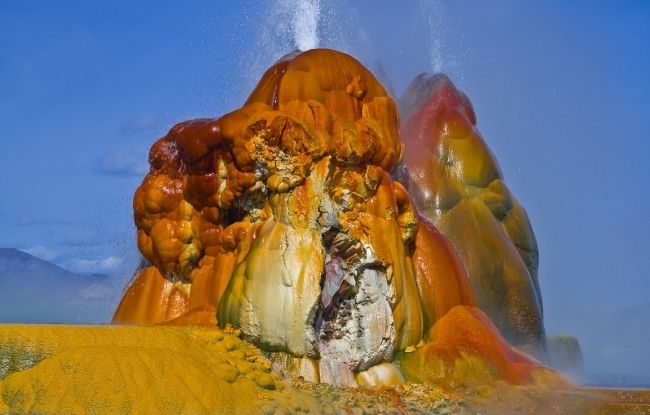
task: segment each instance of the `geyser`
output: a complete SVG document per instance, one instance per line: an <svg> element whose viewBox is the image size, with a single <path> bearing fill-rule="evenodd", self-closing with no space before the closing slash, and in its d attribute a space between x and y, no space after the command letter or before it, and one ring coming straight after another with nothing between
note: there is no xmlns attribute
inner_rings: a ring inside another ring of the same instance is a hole
<svg viewBox="0 0 650 415"><path fill-rule="evenodd" d="M460 257L471 282L479 307L486 312L509 341L542 361L547 361L542 310L542 298L537 274L538 260L537 242L525 211L506 186L496 159L487 146L477 128L476 116L469 99L455 87L447 76L440 74L429 77L421 74L411 83L400 100L400 112L402 116L401 134L406 146L406 162L409 174L409 191L419 212L447 237Z"/></svg>
<svg viewBox="0 0 650 415"><path fill-rule="evenodd" d="M376 385L420 381L453 384L500 379L515 383L540 381L563 382L561 377L507 344L491 321L477 306L485 307L501 329L518 340L520 321L542 307L531 269L537 266L533 239L523 215L505 188L483 142L474 137L474 115L468 100L445 83L450 98L420 87L407 111L414 113L400 132L398 107L375 77L353 57L331 50L319 49L288 55L269 68L242 108L218 118L180 122L151 147L150 171L134 195L134 212L139 248L145 260L125 294L114 316L114 323L235 326L243 338L257 345L278 371L313 381L351 385ZM501 295L486 295L472 254L483 241L488 238L493 254L515 256L527 271L528 286L496 268L489 274ZM506 226L511 243L466 232L463 223L470 219L482 226ZM432 144L453 149L442 159L430 150ZM470 206L455 218L449 212L469 198ZM430 99L448 104L442 112L430 109ZM543 330L531 333L533 346L539 346ZM511 295L522 283L528 290ZM473 208L474 197L486 206ZM494 225L484 215L503 221Z"/></svg>

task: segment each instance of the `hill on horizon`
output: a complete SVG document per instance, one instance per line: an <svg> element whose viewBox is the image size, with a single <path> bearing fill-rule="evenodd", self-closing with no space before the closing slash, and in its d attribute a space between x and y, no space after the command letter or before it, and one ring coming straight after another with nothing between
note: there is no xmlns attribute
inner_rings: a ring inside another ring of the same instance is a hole
<svg viewBox="0 0 650 415"><path fill-rule="evenodd" d="M122 280L103 274L82 275L64 269L54 264L14 248L0 248L0 323L50 323L91 324L108 323L124 288Z"/></svg>
<svg viewBox="0 0 650 415"><path fill-rule="evenodd" d="M650 387L650 356L647 351L650 343L650 302L640 304L623 307L607 313L596 313L585 321L573 334L579 339L585 360L586 380L590 383L602 386L617 387Z"/></svg>

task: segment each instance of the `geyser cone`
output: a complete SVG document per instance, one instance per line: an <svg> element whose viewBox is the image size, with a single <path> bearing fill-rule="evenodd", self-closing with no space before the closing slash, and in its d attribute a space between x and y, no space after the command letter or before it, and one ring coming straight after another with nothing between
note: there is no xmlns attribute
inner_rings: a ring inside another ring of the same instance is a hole
<svg viewBox="0 0 650 415"><path fill-rule="evenodd" d="M353 57L332 50L318 49L286 56L268 70L243 107L220 118L188 121L175 126L153 146L150 154L151 170L133 197L139 249L148 262L138 271L115 314L114 321L123 323L215 325L238 327L242 337L256 344L281 372L320 382L373 385L403 382L403 375L393 363L397 353L404 356L423 349L428 362L416 378L439 381L427 371L434 367L457 367L480 374L479 378L508 378L509 367L526 360L525 373L544 369L515 353L474 309L474 297L463 263L445 237L430 224L423 223L405 187L390 177L404 156L396 105L373 75ZM470 321L473 340L439 334ZM438 354L425 347L429 339L445 349L463 349L462 354ZM485 354L475 348L497 343L503 354ZM451 311L466 308L475 318L454 318Z"/></svg>
<svg viewBox="0 0 650 415"><path fill-rule="evenodd" d="M546 359L541 293L537 277L538 255L537 244L526 212L508 190L497 162L476 127L476 117L469 99L453 85L447 76L439 74L431 77L420 75L413 81L400 101L401 112L404 117L401 132L406 144L406 163L410 174L409 189L419 211L447 237L458 253L469 276L476 296L477 305L489 315L507 339L543 361Z"/></svg>

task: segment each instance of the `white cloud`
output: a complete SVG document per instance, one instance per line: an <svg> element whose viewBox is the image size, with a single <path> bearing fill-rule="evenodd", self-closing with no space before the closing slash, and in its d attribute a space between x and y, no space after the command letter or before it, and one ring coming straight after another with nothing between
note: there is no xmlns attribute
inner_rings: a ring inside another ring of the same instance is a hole
<svg viewBox="0 0 650 415"><path fill-rule="evenodd" d="M32 218L23 219L16 222L16 226L70 226L81 225L82 221L75 219L54 219Z"/></svg>
<svg viewBox="0 0 650 415"><path fill-rule="evenodd" d="M96 170L101 173L110 175L121 176L143 176L147 173L148 163L146 156L139 157L131 153L123 151L113 151L103 155L97 162Z"/></svg>
<svg viewBox="0 0 650 415"><path fill-rule="evenodd" d="M80 298L84 300L101 299L111 298L115 294L113 290L109 287L105 285L99 284L90 284L92 285L83 288L78 294Z"/></svg>
<svg viewBox="0 0 650 415"><path fill-rule="evenodd" d="M101 273L109 273L115 271L122 263L124 259L115 256L111 256L103 259L72 259L67 261L63 264L64 268L68 269L75 272L84 274Z"/></svg>
<svg viewBox="0 0 650 415"><path fill-rule="evenodd" d="M146 136L157 135L161 135L165 130L169 128L168 125L170 123L169 116L156 115L152 114L147 114L132 120L125 122L120 125L120 131L126 136L142 135Z"/></svg>
<svg viewBox="0 0 650 415"><path fill-rule="evenodd" d="M60 253L56 251L43 246L35 246L31 248L23 251L38 258L42 259L46 261L51 261L59 257Z"/></svg>

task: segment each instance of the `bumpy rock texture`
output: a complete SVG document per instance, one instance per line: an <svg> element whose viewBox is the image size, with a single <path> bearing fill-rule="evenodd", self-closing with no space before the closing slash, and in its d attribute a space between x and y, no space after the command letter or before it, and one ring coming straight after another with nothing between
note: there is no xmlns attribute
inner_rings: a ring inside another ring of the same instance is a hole
<svg viewBox="0 0 650 415"><path fill-rule="evenodd" d="M277 409L300 413L304 411L318 412L319 403L306 395L297 393L289 388L272 372L270 363L263 358L255 347L239 339L235 333L227 333L217 329L142 327L99 327L34 325L30 326L0 326L0 413L25 414L121 413L125 414L184 413L272 413Z"/></svg>
<svg viewBox="0 0 650 415"><path fill-rule="evenodd" d="M543 361L546 357L541 293L537 276L538 258L537 243L525 211L508 190L497 162L478 131L475 113L469 100L446 76L438 74L431 77L420 75L411 84L400 101L402 120L401 135L406 145L406 160L409 176L409 189L417 210L448 239L460 257L471 282L478 306L492 319L500 331L512 344Z"/></svg>
<svg viewBox="0 0 650 415"><path fill-rule="evenodd" d="M477 286L477 302L495 316L498 324L515 323L514 330L542 318L534 285L523 291L521 280L499 277L495 303L483 304L485 290L474 275L471 284L463 264L472 272L476 272L459 243L460 258L432 218L434 200L418 198L415 206L407 191L403 171L404 146L400 138L397 106L373 75L356 60L340 52L320 49L289 55L270 67L243 107L218 119L193 120L176 125L150 149L151 170L133 197L139 248L145 259L113 317L115 323L235 326L244 338L258 346L279 372L318 382L348 385L387 385L416 380L456 384L464 378L485 380L502 379L519 384L553 376L537 362L511 348L476 305L471 285ZM530 257L518 256L522 266L536 267L536 258L522 209L515 206L501 181L495 161L469 151L466 165L471 184L482 195L466 201L470 205L456 226L469 219L479 229L485 215L496 216L520 232L513 236ZM457 240L481 238L477 244L489 242L489 236L459 234ZM497 254L512 247L498 241L487 246ZM501 223L491 224L499 233L504 234ZM416 205L430 219L421 220Z"/></svg>
<svg viewBox="0 0 650 415"><path fill-rule="evenodd" d="M271 365L254 346L237 338L237 331L187 327L135 327L36 325L0 325L0 413L21 414L295 414L523 414L648 414L650 399L647 391L576 389L554 390L534 385L512 386L500 381L479 384L447 392L433 384L406 384L390 386L349 388L300 380L283 380L271 371Z"/></svg>

